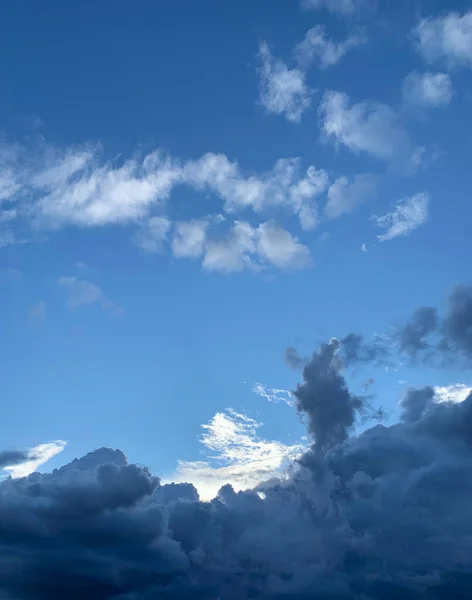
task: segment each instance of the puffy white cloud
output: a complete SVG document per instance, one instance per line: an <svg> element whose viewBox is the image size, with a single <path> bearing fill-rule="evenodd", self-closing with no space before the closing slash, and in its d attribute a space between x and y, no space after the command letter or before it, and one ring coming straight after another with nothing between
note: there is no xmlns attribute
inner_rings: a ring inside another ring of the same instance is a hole
<svg viewBox="0 0 472 600"><path fill-rule="evenodd" d="M323 69L337 64L347 52L366 43L367 37L364 29L360 28L356 29L349 34L345 40L337 42L330 39L327 36L325 27L320 24L308 30L303 41L298 44L295 50L295 54L300 65L305 68L311 64L316 58L319 62L319 66Z"/></svg>
<svg viewBox="0 0 472 600"><path fill-rule="evenodd" d="M439 107L448 105L452 101L453 89L451 80L448 74L442 73L420 73L414 71L407 76L403 82L402 89L403 96L406 101L413 105Z"/></svg>
<svg viewBox="0 0 472 600"><path fill-rule="evenodd" d="M366 101L358 103L352 103L346 93L334 91L327 91L324 96L320 106L321 121L322 131L327 139L343 145L355 153L364 152L379 159L404 167L412 165L415 154L411 141L396 112L390 106L381 103Z"/></svg>
<svg viewBox="0 0 472 600"><path fill-rule="evenodd" d="M252 261L250 255L254 253L256 249L255 242L255 230L247 222L235 221L232 227L222 239L207 240L205 253L202 265L205 270L212 271L217 271L225 273L240 271L246 268L252 269L256 267Z"/></svg>
<svg viewBox="0 0 472 600"><path fill-rule="evenodd" d="M66 290L68 294L67 307L74 310L84 306L96 304L100 306L106 311L113 315L117 316L122 314L123 310L122 308L109 300L101 288L97 284L78 278L75 275L70 277L60 277L57 282L58 286Z"/></svg>
<svg viewBox="0 0 472 600"><path fill-rule="evenodd" d="M264 258L275 266L282 269L300 269L308 266L311 262L311 255L309 249L299 242L297 238L273 222L265 222L259 226L256 232L257 240L257 251L260 256Z"/></svg>
<svg viewBox="0 0 472 600"><path fill-rule="evenodd" d="M391 212L379 217L373 217L377 226L388 229L384 234L377 236L378 240L382 242L390 240L400 236L407 236L417 229L426 222L428 215L429 196L425 193L419 193L399 201Z"/></svg>
<svg viewBox="0 0 472 600"><path fill-rule="evenodd" d="M442 16L425 18L419 22L414 32L418 48L425 60L431 63L439 62L451 68L456 67L472 67L472 10L461 14L454 12Z"/></svg>
<svg viewBox="0 0 472 600"><path fill-rule="evenodd" d="M263 424L243 414L230 409L215 415L208 424L202 426L205 432L200 439L207 453L205 460L194 462L179 461L177 472L167 479L168 481L189 482L195 485L202 500L208 500L215 497L222 486L229 483L237 491L255 487L260 483L275 476L283 476L283 471L303 450L302 444L286 445L278 441L272 441L259 437L258 430Z"/></svg>
<svg viewBox="0 0 472 600"><path fill-rule="evenodd" d="M330 187L328 191L328 200L325 209L326 216L331 219L337 218L344 214L350 213L363 203L372 198L375 194L379 180L377 176L369 174L357 175L351 180L344 176L338 178Z"/></svg>
<svg viewBox="0 0 472 600"><path fill-rule="evenodd" d="M452 403L463 402L472 392L472 387L465 384L456 383L448 386L436 386L434 389L435 395L438 402L454 402Z"/></svg>
<svg viewBox="0 0 472 600"><path fill-rule="evenodd" d="M270 114L283 115L289 122L300 123L304 112L311 106L312 92L306 83L304 70L297 68L289 69L281 59L274 58L266 42L262 42L260 46L258 57L260 61L259 76L259 86L260 102Z"/></svg>
<svg viewBox="0 0 472 600"><path fill-rule="evenodd" d="M182 258L195 258L201 256L204 250L209 222L205 220L193 220L188 222L180 222L175 224L172 242L171 246L173 254L177 257Z"/></svg>

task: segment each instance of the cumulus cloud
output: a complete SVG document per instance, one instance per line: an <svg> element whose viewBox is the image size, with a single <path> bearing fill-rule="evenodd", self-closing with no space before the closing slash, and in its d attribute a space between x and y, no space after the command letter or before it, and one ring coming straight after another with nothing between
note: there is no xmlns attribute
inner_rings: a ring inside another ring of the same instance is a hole
<svg viewBox="0 0 472 600"><path fill-rule="evenodd" d="M328 200L325 209L325 214L330 220L352 212L359 206L370 199L375 195L379 181L377 176L369 174L362 175L357 175L350 180L344 176L338 178L330 187L327 194Z"/></svg>
<svg viewBox="0 0 472 600"><path fill-rule="evenodd" d="M301 244L297 238L273 222L265 222L258 227L257 232L257 250L259 255L275 266L282 269L301 269L308 266L311 262L311 255L309 250L305 245Z"/></svg>
<svg viewBox="0 0 472 600"><path fill-rule="evenodd" d="M415 164L417 157L409 136L399 118L398 114L388 105L376 102L366 101L353 104L345 93L336 91L327 91L324 96L319 108L322 130L327 140L338 144L342 144L354 153L366 153L378 159L386 161L404 169L412 168Z"/></svg>
<svg viewBox="0 0 472 600"><path fill-rule="evenodd" d="M455 12L436 17L429 17L420 21L414 31L417 46L424 59L430 63L440 63L450 68L467 67L472 67L472 10L462 14Z"/></svg>
<svg viewBox="0 0 472 600"><path fill-rule="evenodd" d="M303 446L299 444L287 445L277 441L270 441L260 437L257 432L263 423L228 408L227 412L217 413L203 428L205 432L200 439L208 456L206 460L195 462L179 461L178 471L171 479L178 482L189 482L195 485L202 499L209 500L215 497L222 486L229 484L237 491L255 487L261 482L277 476L282 477L284 469L302 452Z"/></svg>
<svg viewBox="0 0 472 600"><path fill-rule="evenodd" d="M419 193L399 201L391 212L379 217L374 217L375 224L380 227L387 230L384 234L377 236L377 239L382 242L390 240L400 236L406 236L410 234L426 222L428 216L429 196L425 193Z"/></svg>
<svg viewBox="0 0 472 600"><path fill-rule="evenodd" d="M0 544L1 594L20 600L32 600L88 597L97 600L144 600L197 598L240 600L247 598L348 599L383 600L387 598L467 598L472 577L469 558L472 550L472 510L470 504L472 473L472 395L459 385L447 390L432 386L406 389L400 403L401 420L390 426L375 424L356 435L356 424L371 414L370 399L350 391L345 375L344 342L333 339L319 347L303 368L303 379L293 392L296 408L309 428L309 445L288 446L259 437L260 422L231 410L219 413L205 426L201 441L206 451L202 461L178 464L177 482L165 483L141 466L130 464L121 450L102 448L49 473L6 479L0 483ZM460 287L439 330L462 351L470 333L470 299ZM8 458L23 464L24 454L20 452ZM195 485L201 492L209 501L200 500Z"/></svg>
<svg viewBox="0 0 472 600"><path fill-rule="evenodd" d="M176 223L171 246L173 254L179 258L197 258L203 253L205 246L209 222L205 220L192 220L194 221Z"/></svg>
<svg viewBox="0 0 472 600"><path fill-rule="evenodd" d="M118 315L122 314L122 308L109 300L101 288L96 284L86 280L80 279L75 276L69 277L60 277L57 282L58 286L67 291L68 295L67 305L72 311L84 306L97 304L104 310L112 315Z"/></svg>
<svg viewBox="0 0 472 600"><path fill-rule="evenodd" d="M260 46L258 57L260 62L259 73L259 86L260 102L269 113L280 115L284 115L289 122L298 123L302 120L303 113L311 106L312 92L306 83L304 70L297 68L291 69L280 59L273 56L267 43L263 42Z"/></svg>
<svg viewBox="0 0 472 600"><path fill-rule="evenodd" d="M452 101L453 89L451 80L448 74L442 73L420 73L413 71L407 76L403 82L402 91L404 99L411 105L422 106L440 107L448 105Z"/></svg>
<svg viewBox="0 0 472 600"><path fill-rule="evenodd" d="M301 68L306 68L316 59L319 63L320 68L324 69L336 64L351 50L367 43L367 38L365 30L361 28L354 29L344 40L338 42L328 39L325 26L318 25L308 30L303 41L298 44L295 49L295 55Z"/></svg>

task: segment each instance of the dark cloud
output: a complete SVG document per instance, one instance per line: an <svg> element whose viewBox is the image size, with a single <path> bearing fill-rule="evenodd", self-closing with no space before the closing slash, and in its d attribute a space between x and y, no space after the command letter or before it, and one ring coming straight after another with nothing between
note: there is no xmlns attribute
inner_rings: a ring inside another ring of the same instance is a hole
<svg viewBox="0 0 472 600"><path fill-rule="evenodd" d="M0 451L0 470L8 466L12 466L20 464L32 458L28 451L7 450L5 451Z"/></svg>
<svg viewBox="0 0 472 600"><path fill-rule="evenodd" d="M432 387L408 390L401 402L401 422L388 426L379 423L357 435L353 431L358 420L370 412L369 398L351 393L343 373L347 360L367 363L366 354L357 354L364 340L348 336L346 344L334 339L320 346L303 368L303 380L294 393L298 411L305 416L312 444L286 479L271 479L252 490L236 493L230 485L223 486L214 501L202 502L191 484L163 484L144 467L129 464L122 451L102 448L55 471L0 483L0 597L22 600L184 600L250 599L319 600L439 600L469 598L472 582L472 394L461 403L439 402ZM414 346L419 347L430 334L446 340L464 355L468 347L468 293L455 293L448 315L431 331L420 328Z"/></svg>

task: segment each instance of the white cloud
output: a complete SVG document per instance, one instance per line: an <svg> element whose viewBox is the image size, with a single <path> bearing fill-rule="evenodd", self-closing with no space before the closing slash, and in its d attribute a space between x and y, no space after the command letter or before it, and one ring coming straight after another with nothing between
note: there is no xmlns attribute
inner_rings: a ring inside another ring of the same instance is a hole
<svg viewBox="0 0 472 600"><path fill-rule="evenodd" d="M285 63L280 59L273 57L267 43L263 42L260 46L258 57L261 64L259 71L259 90L261 103L269 113L284 115L289 122L300 123L303 113L310 107L312 93L305 81L305 74L303 70L297 68L289 69Z"/></svg>
<svg viewBox="0 0 472 600"><path fill-rule="evenodd" d="M373 218L377 226L388 229L384 234L377 236L378 240L382 242L387 241L400 236L407 236L425 223L428 217L428 212L429 198L427 193L420 193L406 198L396 204L393 211L385 215Z"/></svg>
<svg viewBox="0 0 472 600"><path fill-rule="evenodd" d="M175 256L181 258L195 258L201 256L204 251L209 222L205 220L194 220L192 221L176 223L172 241L172 251Z"/></svg>
<svg viewBox="0 0 472 600"><path fill-rule="evenodd" d="M74 276L69 277L60 277L57 282L59 287L66 289L68 293L67 305L72 311L83 306L97 304L112 315L122 315L123 309L109 300L99 286L89 281L79 279Z"/></svg>
<svg viewBox="0 0 472 600"><path fill-rule="evenodd" d="M277 267L283 269L300 269L308 266L311 262L311 257L309 249L299 242L297 238L273 222L266 222L259 226L256 233L257 237L257 250L260 256L264 258Z"/></svg>
<svg viewBox="0 0 472 600"><path fill-rule="evenodd" d="M167 238L167 234L171 226L171 222L167 217L161 216L156 216L148 219L139 229L135 237L136 244L145 252L151 254L160 252L163 250L164 244Z"/></svg>
<svg viewBox="0 0 472 600"><path fill-rule="evenodd" d="M203 500L211 500L222 486L229 483L237 491L252 488L261 482L277 475L283 476L284 471L295 458L301 454L303 446L299 444L287 445L277 441L270 441L258 436L258 430L263 424L245 415L230 409L224 412L216 414L203 428L206 432L199 438L207 453L205 460L196 462L179 461L177 472L167 481L190 482L194 484Z"/></svg>
<svg viewBox="0 0 472 600"><path fill-rule="evenodd" d="M367 43L367 37L364 29L359 28L351 32L345 40L338 42L333 41L327 37L325 27L320 24L308 30L303 41L298 44L295 50L295 54L301 67L305 68L311 64L316 58L319 62L319 66L323 69L337 64L348 51Z"/></svg>
<svg viewBox="0 0 472 600"><path fill-rule="evenodd" d="M455 384L447 386L437 386L434 388L436 399L440 402L453 402L455 403L464 401L469 395L472 391L472 387L464 384Z"/></svg>
<svg viewBox="0 0 472 600"><path fill-rule="evenodd" d="M456 67L472 67L472 10L463 14L452 12L446 15L434 18L430 17L422 20L415 29L415 35L418 49L426 61L433 63L440 62L451 68Z"/></svg>
<svg viewBox="0 0 472 600"><path fill-rule="evenodd" d="M235 221L232 227L223 238L216 240L209 240L206 245L205 253L202 265L205 270L226 273L240 271L246 268L252 269L257 267L250 258L250 254L254 253L256 249L255 242L255 230L247 222Z"/></svg>
<svg viewBox="0 0 472 600"><path fill-rule="evenodd" d="M42 444L32 448L29 451L29 459L22 463L12 466L7 466L2 469L6 471L14 478L26 477L37 470L41 466L49 460L64 450L67 442L60 440L58 440L53 442Z"/></svg>
<svg viewBox="0 0 472 600"><path fill-rule="evenodd" d="M275 388L271 388L261 383L256 383L253 385L252 390L253 392L271 402L275 403L282 402L290 406L294 405L293 394L288 390Z"/></svg>
<svg viewBox="0 0 472 600"><path fill-rule="evenodd" d="M364 152L382 160L390 162L400 166L412 165L414 152L410 139L397 114L390 106L381 103L366 101L353 104L345 93L334 91L327 91L324 96L320 106L320 112L322 119L322 129L327 139L343 145L355 153Z"/></svg>
<svg viewBox="0 0 472 600"><path fill-rule="evenodd" d="M355 14L359 10L374 4L373 0L302 0L301 4L303 9L310 10L324 8L335 15L348 16Z"/></svg>
<svg viewBox="0 0 472 600"><path fill-rule="evenodd" d="M328 191L328 200L325 209L326 216L331 219L337 218L344 214L350 213L363 203L372 198L375 194L379 180L377 176L369 174L357 175L351 180L344 176L338 178L330 187Z"/></svg>
<svg viewBox="0 0 472 600"><path fill-rule="evenodd" d="M442 73L432 73L428 72L421 74L414 70L403 80L402 91L404 99L412 105L423 106L439 107L448 105L452 101L453 90L452 83L449 75Z"/></svg>

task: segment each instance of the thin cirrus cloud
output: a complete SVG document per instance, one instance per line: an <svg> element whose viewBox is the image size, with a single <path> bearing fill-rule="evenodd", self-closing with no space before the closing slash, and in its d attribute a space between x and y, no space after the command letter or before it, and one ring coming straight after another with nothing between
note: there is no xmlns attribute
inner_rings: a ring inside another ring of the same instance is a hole
<svg viewBox="0 0 472 600"><path fill-rule="evenodd" d="M351 16L355 14L359 11L370 6L375 6L375 0L301 0L301 7L306 10L315 10L324 8L333 14L339 16Z"/></svg>
<svg viewBox="0 0 472 600"><path fill-rule="evenodd" d="M451 102L453 94L453 88L451 80L448 74L444 73L419 73L413 70L404 80L402 86L402 92L404 100L411 105L422 107L442 107L446 106Z"/></svg>
<svg viewBox="0 0 472 600"><path fill-rule="evenodd" d="M472 10L462 14L454 12L438 17L429 17L420 21L414 30L414 36L417 48L424 59L429 63L437 63L442 64L449 68L472 67Z"/></svg>
<svg viewBox="0 0 472 600"><path fill-rule="evenodd" d="M310 107L312 99L312 92L306 83L304 70L299 68L288 68L284 61L273 56L267 42L260 43L258 58L260 65L258 70L259 76L259 97L261 105L270 113L277 115L284 115L288 122L296 123L300 122L305 111Z"/></svg>
<svg viewBox="0 0 472 600"><path fill-rule="evenodd" d="M374 221L377 226L386 229L385 233L377 236L377 239L382 242L391 240L395 238L409 235L425 223L428 218L429 208L429 196L425 193L419 193L406 198L397 203L392 211L382 216L374 217Z"/></svg>
<svg viewBox="0 0 472 600"><path fill-rule="evenodd" d="M120 306L109 300L101 288L96 284L86 280L80 279L74 276L68 277L60 277L57 281L57 285L66 291L68 295L67 304L68 308L73 310L90 305L97 305L114 317L122 314L123 310Z"/></svg>
<svg viewBox="0 0 472 600"><path fill-rule="evenodd" d="M237 491L253 488L261 482L276 476L283 477L284 469L301 454L304 448L302 444L287 445L277 441L264 439L258 435L258 430L263 424L241 413L228 408L226 411L215 414L208 424L203 425L204 433L199 439L205 450L204 460L191 462L179 460L177 471L168 478L168 482L188 482L194 484L202 500L209 500L215 497L222 486L229 483Z"/></svg>
<svg viewBox="0 0 472 600"><path fill-rule="evenodd" d="M303 40L295 47L295 55L301 68L306 68L311 65L313 61L317 60L321 69L325 69L336 64L351 50L363 45L367 43L367 36L364 28L355 28L344 40L337 42L329 39L326 33L326 28L320 24L307 31Z"/></svg>
<svg viewBox="0 0 472 600"><path fill-rule="evenodd" d="M293 394L289 390L278 388L271 388L264 384L257 382L252 386L252 391L256 394L272 403L277 403L281 402L286 404L289 406L294 406L294 401Z"/></svg>

